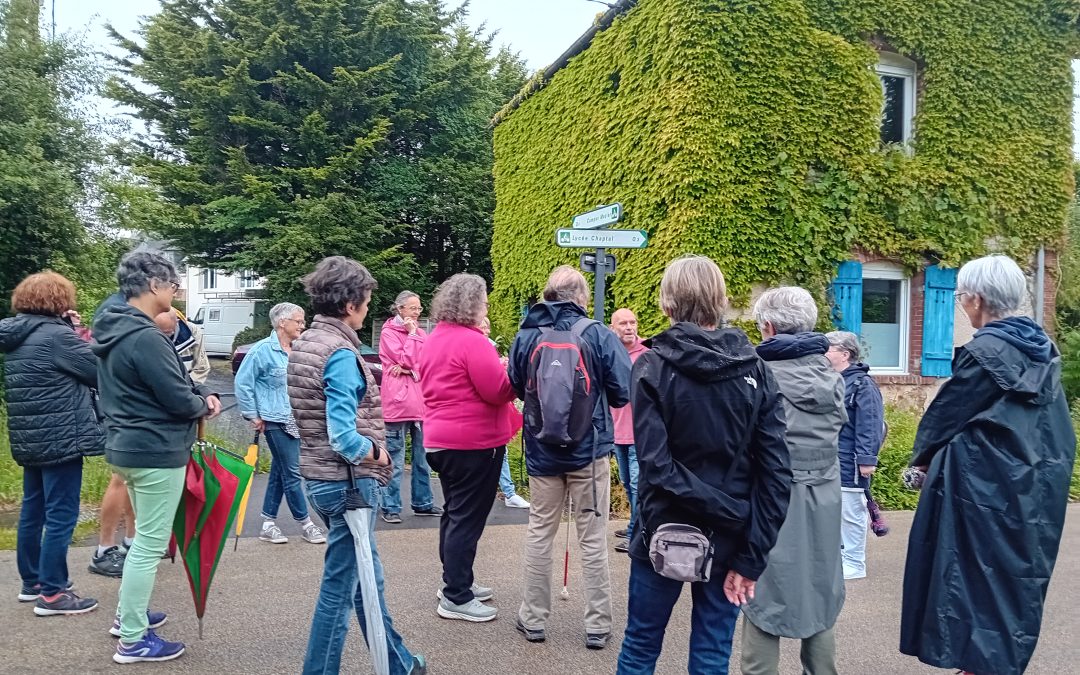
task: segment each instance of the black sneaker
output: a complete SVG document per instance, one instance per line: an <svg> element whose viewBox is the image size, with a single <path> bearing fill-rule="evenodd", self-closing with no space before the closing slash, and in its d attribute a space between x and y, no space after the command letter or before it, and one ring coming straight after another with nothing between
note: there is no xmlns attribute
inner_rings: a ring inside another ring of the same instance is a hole
<svg viewBox="0 0 1080 675"><path fill-rule="evenodd" d="M393 524L401 524L402 520L399 513L383 513L382 518L386 523Z"/></svg>
<svg viewBox="0 0 1080 675"><path fill-rule="evenodd" d="M629 543L628 539L619 539L615 545L614 550L621 553L628 553Z"/></svg>
<svg viewBox="0 0 1080 675"><path fill-rule="evenodd" d="M17 598L19 602L33 602L37 600L40 594L41 588L41 584L35 584L31 586L24 583L22 586ZM65 591L70 591L73 587L73 581L68 580L64 588Z"/></svg>
<svg viewBox="0 0 1080 675"><path fill-rule="evenodd" d="M70 591L64 591L58 595L51 601L47 601L43 596L39 596L33 612L38 616L69 615L87 613L97 608L98 603L95 599L81 598Z"/></svg>
<svg viewBox="0 0 1080 675"><path fill-rule="evenodd" d="M443 510L436 506L432 506L425 509L413 509L413 514L417 516L439 516L443 515Z"/></svg>
<svg viewBox="0 0 1080 675"><path fill-rule="evenodd" d="M523 634L528 642L535 643L541 643L546 641L546 634L544 629L530 629L524 626L520 618L518 618L515 625L516 629Z"/></svg>
<svg viewBox="0 0 1080 675"><path fill-rule="evenodd" d="M618 538L629 539L630 534L628 529L620 529L615 531L614 535Z"/></svg>
<svg viewBox="0 0 1080 675"><path fill-rule="evenodd" d="M105 550L101 556L92 555L92 562L88 566L88 570L93 573L112 578L118 578L122 576L124 563L126 556L124 552L116 545Z"/></svg>
<svg viewBox="0 0 1080 675"><path fill-rule="evenodd" d="M594 634L590 634L586 634L585 644L588 649L593 650L600 650L606 647L610 639L610 633Z"/></svg>

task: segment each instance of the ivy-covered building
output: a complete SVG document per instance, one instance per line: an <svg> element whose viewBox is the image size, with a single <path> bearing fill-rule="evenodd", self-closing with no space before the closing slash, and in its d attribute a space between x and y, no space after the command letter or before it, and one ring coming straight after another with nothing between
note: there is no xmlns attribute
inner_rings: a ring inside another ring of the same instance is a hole
<svg viewBox="0 0 1080 675"><path fill-rule="evenodd" d="M646 335L664 326L656 301L662 270L673 257L689 252L711 255L726 273L736 320L759 288L778 283L798 283L816 292L835 323L861 333L875 373L886 384L931 385L947 374L953 345L965 339L966 322L954 320L955 269L966 260L990 252L1005 252L1032 265L1033 297L1045 301L1034 313L1052 318L1055 259L1072 191L1071 124L1073 89L1070 60L1077 52L1077 4L1064 0L935 0L618 0L555 64L537 75L494 120L496 208L492 258L495 274L493 309L497 327L508 332L555 264L574 263L580 250L556 248L553 230L600 203L622 202L626 215L619 227L648 230L649 248L618 253L618 271L610 280L607 307L628 306L639 312Z"/></svg>

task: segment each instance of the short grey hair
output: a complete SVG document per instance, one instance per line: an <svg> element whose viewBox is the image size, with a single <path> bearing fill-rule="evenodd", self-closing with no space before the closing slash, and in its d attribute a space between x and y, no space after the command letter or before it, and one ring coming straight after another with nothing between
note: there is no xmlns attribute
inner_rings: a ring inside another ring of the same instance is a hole
<svg viewBox="0 0 1080 675"><path fill-rule="evenodd" d="M848 353L851 363L858 363L861 358L861 349L858 338L854 333L843 331L834 331L826 334L829 344Z"/></svg>
<svg viewBox="0 0 1080 675"><path fill-rule="evenodd" d="M303 308L296 304L284 302L274 305L269 312L269 318L272 328L277 329L282 321L287 319L291 319L294 314L298 312L303 313Z"/></svg>
<svg viewBox="0 0 1080 675"><path fill-rule="evenodd" d="M817 305L809 292L800 287L789 286L769 289L760 296L753 308L753 317L759 328L764 328L766 323L770 323L777 334L791 334L812 331L817 323L818 315Z"/></svg>
<svg viewBox="0 0 1080 675"><path fill-rule="evenodd" d="M544 300L550 302L573 302L580 305L588 302L589 292L588 285L582 273L570 265L562 265L553 270L543 291Z"/></svg>
<svg viewBox="0 0 1080 675"><path fill-rule="evenodd" d="M992 255L973 260L962 266L958 274L957 291L980 297L988 313L992 316L1000 318L1014 315L1020 312L1027 290L1027 280L1025 274L1014 260L1005 255Z"/></svg>
<svg viewBox="0 0 1080 675"><path fill-rule="evenodd" d="M415 298L419 299L419 295L416 293L408 290L404 290L397 295L391 308L392 313L397 314L399 309L404 306L405 303L412 298Z"/></svg>
<svg viewBox="0 0 1080 675"><path fill-rule="evenodd" d="M486 312L487 298L486 282L480 276L464 273L460 273L452 276L439 286L432 303L431 318L436 321L472 327L478 327Z"/></svg>
<svg viewBox="0 0 1080 675"><path fill-rule="evenodd" d="M179 278L175 267L171 261L161 255L143 251L131 253L123 257L117 269L117 279L120 291L123 296L127 300L143 295L152 291L152 281L156 281L160 284L174 283L179 284Z"/></svg>
<svg viewBox="0 0 1080 675"><path fill-rule="evenodd" d="M348 306L351 304L358 307L368 300L378 283L367 269L355 260L341 256L330 256L320 261L312 272L300 279L312 303L314 313L340 319L349 313Z"/></svg>

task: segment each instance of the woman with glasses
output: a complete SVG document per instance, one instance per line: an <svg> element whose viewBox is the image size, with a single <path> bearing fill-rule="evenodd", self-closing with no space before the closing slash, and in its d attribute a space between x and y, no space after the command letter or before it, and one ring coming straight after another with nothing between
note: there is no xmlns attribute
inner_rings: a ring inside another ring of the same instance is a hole
<svg viewBox="0 0 1080 675"><path fill-rule="evenodd" d="M272 308L269 315L273 331L268 337L256 343L243 360L235 378L235 391L240 412L256 430L264 434L273 458L262 509L263 524L259 540L277 544L286 544L288 540L275 521L283 495L292 516L300 524L303 539L309 543L322 544L327 541L323 530L311 520L303 493L299 463L300 439L289 403L286 380L287 363L293 341L299 337L305 328L305 314L303 308L291 303L279 303Z"/></svg>

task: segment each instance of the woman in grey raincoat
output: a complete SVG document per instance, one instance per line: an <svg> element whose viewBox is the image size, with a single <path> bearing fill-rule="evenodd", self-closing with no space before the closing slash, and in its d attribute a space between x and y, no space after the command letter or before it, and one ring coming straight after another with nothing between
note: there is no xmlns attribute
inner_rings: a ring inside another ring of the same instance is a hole
<svg viewBox="0 0 1080 675"><path fill-rule="evenodd" d="M946 382L922 419L916 437L912 464L926 473L910 534L903 588L900 650L930 665L984 675L1014 675L1025 672L1040 633L1043 606L1062 534L1076 442L1061 381L1061 355L1040 326L1018 313L1027 293L1027 279L1015 262L1004 256L992 256L969 262L959 270L956 299L977 332L971 341L955 351L952 379Z"/></svg>
<svg viewBox="0 0 1080 675"><path fill-rule="evenodd" d="M835 675L835 624L845 597L841 558L841 484L837 450L840 431L846 420L843 381L825 356L830 344L823 334L812 332L819 316L813 298L803 288L783 287L767 291L758 300L752 312L764 339L757 350L778 383L785 411L792 477L790 500L787 515L752 599L743 609L742 671L744 675L770 675L779 672L779 637L802 639L801 658L805 675Z"/></svg>

